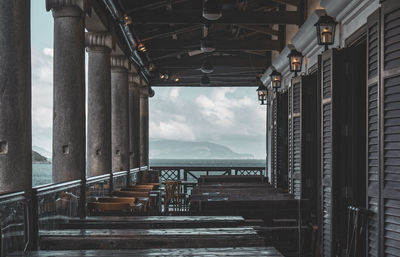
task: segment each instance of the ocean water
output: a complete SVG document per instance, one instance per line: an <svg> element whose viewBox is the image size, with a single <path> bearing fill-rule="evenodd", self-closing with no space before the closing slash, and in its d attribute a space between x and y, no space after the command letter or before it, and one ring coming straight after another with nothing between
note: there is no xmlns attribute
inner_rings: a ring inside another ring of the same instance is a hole
<svg viewBox="0 0 400 257"><path fill-rule="evenodd" d="M40 185L48 184L51 183L52 177L52 164L46 164L32 164L32 183L33 187Z"/></svg>
<svg viewBox="0 0 400 257"><path fill-rule="evenodd" d="M266 163L265 160L251 159L245 159L241 160L237 159L211 159L207 160L199 159L150 159L150 166L195 166L224 167L265 167ZM33 174L32 181L33 187L37 186L51 183L52 164L32 164L32 170Z"/></svg>

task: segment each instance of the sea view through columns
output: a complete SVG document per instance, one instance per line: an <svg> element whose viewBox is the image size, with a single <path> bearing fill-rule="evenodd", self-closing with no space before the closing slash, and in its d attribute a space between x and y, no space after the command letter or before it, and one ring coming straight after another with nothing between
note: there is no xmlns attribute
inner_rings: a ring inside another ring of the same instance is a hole
<svg viewBox="0 0 400 257"><path fill-rule="evenodd" d="M265 167L265 160L259 159L150 159L150 166L165 166L196 167L200 166L221 167ZM51 183L52 175L52 163L32 163L33 172L32 181L34 187L37 186Z"/></svg>

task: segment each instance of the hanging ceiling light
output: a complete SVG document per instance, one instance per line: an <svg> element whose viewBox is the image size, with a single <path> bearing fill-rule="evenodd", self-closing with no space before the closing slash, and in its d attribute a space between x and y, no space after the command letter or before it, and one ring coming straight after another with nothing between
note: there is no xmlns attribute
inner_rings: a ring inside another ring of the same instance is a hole
<svg viewBox="0 0 400 257"><path fill-rule="evenodd" d="M216 45L215 41L209 40L203 39L205 40L201 40L200 48L202 52L208 53L213 52L216 50Z"/></svg>
<svg viewBox="0 0 400 257"><path fill-rule="evenodd" d="M202 72L208 74L214 72L214 68L213 66L208 59L207 57L206 59L202 65L200 69Z"/></svg>
<svg viewBox="0 0 400 257"><path fill-rule="evenodd" d="M204 74L201 79L200 81L200 85L203 86L209 86L210 84L210 80L206 74Z"/></svg>
<svg viewBox="0 0 400 257"><path fill-rule="evenodd" d="M324 45L326 50L328 49L328 45L330 45L334 44L335 34L335 30L337 22L334 19L334 18L326 14L324 15L319 17L319 20L315 23L317 35L318 45Z"/></svg>
<svg viewBox="0 0 400 257"><path fill-rule="evenodd" d="M281 84L281 80L282 76L281 73L275 70L274 69L270 75L271 81L271 85L273 89L278 90L280 88Z"/></svg>
<svg viewBox="0 0 400 257"><path fill-rule="evenodd" d="M147 50L147 49L144 44L140 42L137 47L138 50L142 52L146 52Z"/></svg>
<svg viewBox="0 0 400 257"><path fill-rule="evenodd" d="M155 70L155 66L154 63L149 63L148 67L149 71L154 71Z"/></svg>
<svg viewBox="0 0 400 257"><path fill-rule="evenodd" d="M148 89L149 97L154 97L155 93L155 92L150 86Z"/></svg>
<svg viewBox="0 0 400 257"><path fill-rule="evenodd" d="M126 25L128 25L132 23L132 19L131 17L127 15L123 15L121 18L121 21Z"/></svg>
<svg viewBox="0 0 400 257"><path fill-rule="evenodd" d="M221 7L217 2L217 0L205 0L203 8L203 17L208 20L217 20L221 18L222 16L222 11Z"/></svg>
<svg viewBox="0 0 400 257"><path fill-rule="evenodd" d="M299 52L295 49L292 49L290 53L287 57L289 58L290 71L293 72L295 72L295 76L297 76L297 72L301 72L302 66L303 57L301 52Z"/></svg>

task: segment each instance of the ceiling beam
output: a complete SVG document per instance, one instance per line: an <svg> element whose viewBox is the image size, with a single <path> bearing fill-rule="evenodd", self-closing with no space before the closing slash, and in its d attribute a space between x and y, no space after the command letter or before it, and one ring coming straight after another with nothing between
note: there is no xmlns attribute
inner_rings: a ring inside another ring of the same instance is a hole
<svg viewBox="0 0 400 257"><path fill-rule="evenodd" d="M126 10L127 14L130 14L135 12L139 12L145 10L152 10L160 8L164 8L168 6L172 2L169 0L159 0L161 1L151 2L147 4L142 4L142 5ZM182 3L188 1L186 0L174 0L174 4Z"/></svg>
<svg viewBox="0 0 400 257"><path fill-rule="evenodd" d="M255 87L259 86L260 82L259 81L239 82L224 82L212 81L211 79L211 82L209 86L201 86L199 80L195 81L191 81L185 82L178 81L177 83L172 81L151 81L150 84L151 87Z"/></svg>
<svg viewBox="0 0 400 257"><path fill-rule="evenodd" d="M228 68L231 67L239 67L249 69L253 69L266 68L267 63L267 59L262 57L254 56L245 57L229 56L210 56L209 59L213 66L223 66ZM192 69L200 68L203 62L204 62L204 58L184 58L180 59L165 59L154 62L155 66L160 69L166 69L170 68L177 69L175 68L183 69L187 68Z"/></svg>
<svg viewBox="0 0 400 257"><path fill-rule="evenodd" d="M163 32L151 35L145 35L141 36L141 41L144 42L155 39L170 37L171 37L175 34L180 34L189 32L194 31L198 29L201 29L203 26L199 24L198 24L191 26L187 26L175 29L169 30L171 31Z"/></svg>
<svg viewBox="0 0 400 257"><path fill-rule="evenodd" d="M204 24L208 23L231 24L263 25L268 24L292 24L301 25L302 19L300 12L294 11L281 11L259 12L224 12L222 17L219 20L211 21L204 19L200 10L198 11L189 11L169 13L164 12L160 13L152 12L141 12L132 16L132 24Z"/></svg>
<svg viewBox="0 0 400 257"><path fill-rule="evenodd" d="M257 73L258 74L262 74L265 70L262 68L253 69L249 68L237 67L215 66L214 67L214 72L210 75L215 76L250 76L255 77ZM156 69L158 70L154 73L167 73L172 76L185 77L193 77L202 76L203 74L200 70L200 68L196 67L198 68L175 69Z"/></svg>
<svg viewBox="0 0 400 257"><path fill-rule="evenodd" d="M224 52L231 51L259 51L280 50L280 42L277 40L216 40L216 51L220 51ZM200 39L196 40L162 40L147 42L146 46L149 50L166 51L199 50L200 48Z"/></svg>
<svg viewBox="0 0 400 257"><path fill-rule="evenodd" d="M238 25L238 27L249 30L264 34L269 35L273 35L277 36L279 35L279 31L271 28L259 26L243 25Z"/></svg>
<svg viewBox="0 0 400 257"><path fill-rule="evenodd" d="M298 7L301 5L301 0L271 0L273 1L280 4L287 4L292 5Z"/></svg>

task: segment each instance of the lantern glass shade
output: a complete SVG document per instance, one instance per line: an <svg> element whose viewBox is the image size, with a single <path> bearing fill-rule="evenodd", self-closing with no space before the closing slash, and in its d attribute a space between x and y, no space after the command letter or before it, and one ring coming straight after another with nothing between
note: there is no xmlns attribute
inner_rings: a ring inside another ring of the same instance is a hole
<svg viewBox="0 0 400 257"><path fill-rule="evenodd" d="M289 59L290 69L291 72L301 72L302 67L302 63L303 59L302 53L298 52L297 50L293 49L288 56Z"/></svg>
<svg viewBox="0 0 400 257"><path fill-rule="evenodd" d="M257 91L258 99L258 100L262 102L266 100L267 98L267 92L268 90L263 84L259 86L256 91Z"/></svg>
<svg viewBox="0 0 400 257"><path fill-rule="evenodd" d="M315 23L316 28L318 44L321 45L330 45L334 44L335 32L336 25L337 23L332 17L325 14L325 15L321 16L316 24Z"/></svg>
<svg viewBox="0 0 400 257"><path fill-rule="evenodd" d="M262 91L258 91L258 99L261 103L262 102L266 100L266 94Z"/></svg>
<svg viewBox="0 0 400 257"><path fill-rule="evenodd" d="M271 80L271 84L272 88L276 89L280 88L281 84L281 77L282 79L281 73L277 72L279 71L274 70L270 75Z"/></svg>

